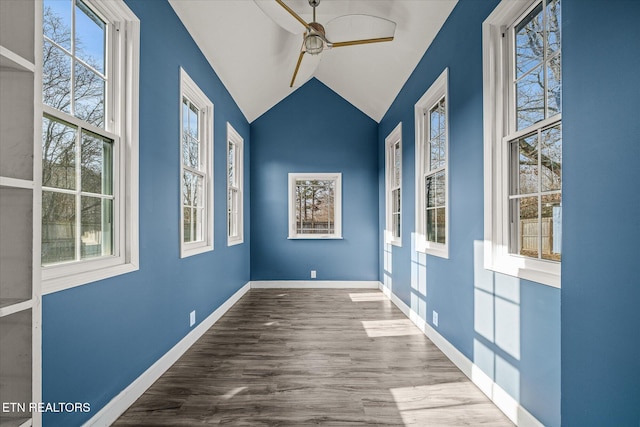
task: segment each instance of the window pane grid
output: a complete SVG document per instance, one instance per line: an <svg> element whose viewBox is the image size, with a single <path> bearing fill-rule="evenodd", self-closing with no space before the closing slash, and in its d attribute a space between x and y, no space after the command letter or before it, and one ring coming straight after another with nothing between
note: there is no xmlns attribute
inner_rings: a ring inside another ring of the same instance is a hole
<svg viewBox="0 0 640 427"><path fill-rule="evenodd" d="M69 10L64 8L64 3L51 0L45 0L43 14L44 31L43 57L44 61L43 72L43 102L56 109L70 114L103 129L106 125L105 110L108 77L105 65L106 43L108 33L106 23L94 12L81 1L68 1Z"/></svg>
<svg viewBox="0 0 640 427"><path fill-rule="evenodd" d="M401 191L399 188L392 191L392 230L393 236L399 238L401 234Z"/></svg>
<svg viewBox="0 0 640 427"><path fill-rule="evenodd" d="M192 168L195 170L203 170L201 151L200 130L200 125L199 121L200 111L187 97L183 97L182 119L183 121L183 166L186 168Z"/></svg>
<svg viewBox="0 0 640 427"><path fill-rule="evenodd" d="M446 99L442 96L432 107L425 111L425 136L423 164L422 168L423 172L424 193L423 222L425 241L434 243L446 244L446 158L446 125L447 121L446 112Z"/></svg>
<svg viewBox="0 0 640 427"><path fill-rule="evenodd" d="M402 205L401 201L402 193L402 182L403 178L402 169L402 128L400 122L389 134L385 139L385 172L385 210L384 214L385 218L384 233L385 242L394 245L401 246L402 242Z"/></svg>
<svg viewBox="0 0 640 427"><path fill-rule="evenodd" d="M427 146L425 153L426 158L425 160L425 171L433 171L444 168L446 159L446 130L445 101L443 97L429 110L427 123L429 128Z"/></svg>
<svg viewBox="0 0 640 427"><path fill-rule="evenodd" d="M514 52L514 59L513 63L514 75L515 114L514 121L516 130L521 130L533 125L538 122L561 112L560 19L560 0L551 1L545 0L537 6L513 28Z"/></svg>
<svg viewBox="0 0 640 427"><path fill-rule="evenodd" d="M335 180L296 180L295 184L296 204L296 234L331 234L335 233L335 202L334 198L335 186Z"/></svg>
<svg viewBox="0 0 640 427"><path fill-rule="evenodd" d="M113 193L113 140L85 130L81 127L70 124L51 116L45 115L43 119L42 159L43 169L42 181L43 191L42 220L42 252L41 257L43 265L114 255L114 211L115 197Z"/></svg>
<svg viewBox="0 0 640 427"><path fill-rule="evenodd" d="M560 122L510 141L511 165L512 174L509 201L511 238L510 249L512 253L528 257L553 261L561 261L561 205L561 170L561 127Z"/></svg>
<svg viewBox="0 0 640 427"><path fill-rule="evenodd" d="M510 158L509 189L509 251L513 254L539 259L561 261L561 200L562 142L560 118L561 106L560 0L543 0L513 27L514 48L513 52L514 86L515 103L512 112L517 136L505 137ZM558 119L552 122L554 115Z"/></svg>
<svg viewBox="0 0 640 427"><path fill-rule="evenodd" d="M238 219L239 215L238 208L238 199L239 193L238 189L234 188L229 188L228 203L228 223L229 237L238 237Z"/></svg>
<svg viewBox="0 0 640 427"><path fill-rule="evenodd" d="M227 245L233 245L243 242L243 172L243 139L228 122L227 125Z"/></svg>
<svg viewBox="0 0 640 427"><path fill-rule="evenodd" d="M441 171L436 173L425 175L425 220L426 240L430 242L446 244L446 195L445 172Z"/></svg>

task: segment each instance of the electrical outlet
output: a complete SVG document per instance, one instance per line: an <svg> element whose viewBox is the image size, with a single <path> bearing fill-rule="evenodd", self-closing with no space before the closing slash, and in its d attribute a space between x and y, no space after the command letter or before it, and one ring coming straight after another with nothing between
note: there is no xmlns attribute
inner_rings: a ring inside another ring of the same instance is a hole
<svg viewBox="0 0 640 427"><path fill-rule="evenodd" d="M311 278L314 279L317 277L316 270L311 270Z"/></svg>
<svg viewBox="0 0 640 427"><path fill-rule="evenodd" d="M436 312L435 309L432 313L432 322L437 328L438 324L438 312Z"/></svg>
<svg viewBox="0 0 640 427"><path fill-rule="evenodd" d="M190 327L192 327L196 322L196 312L194 309L190 314Z"/></svg>

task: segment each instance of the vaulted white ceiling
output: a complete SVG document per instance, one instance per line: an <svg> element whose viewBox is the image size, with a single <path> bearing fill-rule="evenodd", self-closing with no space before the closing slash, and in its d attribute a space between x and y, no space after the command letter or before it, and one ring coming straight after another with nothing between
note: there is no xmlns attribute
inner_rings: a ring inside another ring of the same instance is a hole
<svg viewBox="0 0 640 427"><path fill-rule="evenodd" d="M168 0L250 123L297 89L289 86L302 43L302 36L290 33L278 25L251 0ZM316 10L318 23L324 24L333 18L348 14L364 14L382 17L397 22L395 39L391 42L335 48L322 53L322 59L314 76L352 104L376 121L380 121L454 7L458 0L323 0ZM283 0L286 4L308 22L312 21L312 10L307 0Z"/></svg>

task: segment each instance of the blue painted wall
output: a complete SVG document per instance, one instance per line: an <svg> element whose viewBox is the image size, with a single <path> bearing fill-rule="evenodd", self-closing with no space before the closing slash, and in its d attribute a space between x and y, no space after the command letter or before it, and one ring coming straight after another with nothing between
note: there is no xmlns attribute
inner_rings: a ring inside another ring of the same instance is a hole
<svg viewBox="0 0 640 427"><path fill-rule="evenodd" d="M311 269L318 270L318 280L380 280L431 324L433 309L439 312L439 332L547 426L640 425L640 323L637 243L640 239L640 193L632 185L640 181L640 85L637 75L640 68L640 3L636 0L563 0L563 64L564 202L562 290L490 272L483 268L483 165L481 24L499 0L461 0L379 125L314 79L249 125L166 1L126 0L142 22L140 109L140 271L43 297L43 401L90 402L91 414L45 414L46 426L80 426L189 332L188 312L196 308L199 322L249 280L307 280ZM449 260L416 253L411 249L414 224L414 105L446 66L449 70L451 239ZM215 252L179 260L179 107L179 66L183 66L215 103ZM336 171L343 172L343 241L287 241L287 172ZM225 224L225 133L228 120L245 139L245 169L250 190L245 193L245 244L227 248ZM403 123L403 248L383 246L384 223L384 139L399 121ZM307 100L312 98L324 120L314 122Z"/></svg>
<svg viewBox="0 0 640 427"><path fill-rule="evenodd" d="M564 90L563 94L564 176L563 242L564 250L562 272L562 423L566 426L640 426L640 280L639 276L640 206L640 113L640 2L626 0L606 1L564 0L563 37L566 46L563 51Z"/></svg>
<svg viewBox="0 0 640 427"><path fill-rule="evenodd" d="M378 124L314 78L256 120L251 125L252 144L251 163L251 199L252 213L251 280L310 280L310 270L316 269L318 280L377 280L378 224L377 154L376 149ZM288 240L288 176L289 172L342 172L342 218L343 240Z"/></svg>
<svg viewBox="0 0 640 427"><path fill-rule="evenodd" d="M250 259L250 199L245 191L245 244L226 247L226 122L230 122L245 140L245 182L249 183L250 126L167 2L163 1L126 0L141 22L140 102L140 271L45 296L43 302L43 401L48 402L87 402L91 404L91 413L61 414L45 414L44 421L47 426L76 426L87 420L134 380L189 332L189 311L196 309L198 324L249 281ZM184 259L179 259L179 138L180 72L181 65L214 103L214 251Z"/></svg>
<svg viewBox="0 0 640 427"><path fill-rule="evenodd" d="M483 224L484 220L482 23L499 2L495 1L461 0L379 124L378 155L379 210L384 213L384 139L400 121L403 125L403 247L385 246L383 242L384 218L380 217L380 280L468 358L539 420L548 426L560 426L560 290L543 285L490 272L483 268ZM415 132L414 105L447 66L449 70L449 139L450 228L449 259L419 254L412 249L412 234L415 229ZM435 327L431 321L434 309L439 315L439 326Z"/></svg>

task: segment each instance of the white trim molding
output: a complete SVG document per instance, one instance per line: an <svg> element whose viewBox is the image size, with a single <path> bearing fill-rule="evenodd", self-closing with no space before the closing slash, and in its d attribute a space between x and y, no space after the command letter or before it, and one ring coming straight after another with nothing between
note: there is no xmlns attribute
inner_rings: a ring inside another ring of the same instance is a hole
<svg viewBox="0 0 640 427"><path fill-rule="evenodd" d="M512 422L521 427L545 427L542 423L530 413L516 400L512 397L452 344L434 329L413 310L395 295L389 288L378 282L379 288L397 307L406 316L424 333L426 337L430 340L501 410Z"/></svg>
<svg viewBox="0 0 640 427"><path fill-rule="evenodd" d="M95 415L82 426L84 427L106 427L112 424L121 415L161 376L209 329L236 303L250 290L250 283L247 283L235 293L217 309L190 332L180 341L127 387L116 396Z"/></svg>
<svg viewBox="0 0 640 427"><path fill-rule="evenodd" d="M282 288L297 289L320 289L378 289L379 281L306 281L284 280L282 281L251 281L250 284L252 289L278 289Z"/></svg>

